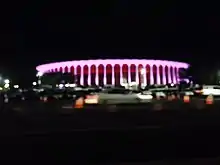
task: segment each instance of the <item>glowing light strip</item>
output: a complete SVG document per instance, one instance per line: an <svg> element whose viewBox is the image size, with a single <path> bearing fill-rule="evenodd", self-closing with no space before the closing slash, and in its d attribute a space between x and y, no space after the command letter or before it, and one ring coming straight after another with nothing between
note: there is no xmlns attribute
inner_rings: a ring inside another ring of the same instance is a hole
<svg viewBox="0 0 220 165"><path fill-rule="evenodd" d="M45 64L37 66L36 69L38 71L44 73L48 72L48 70L56 68L65 67L67 66L69 68L72 66L84 66L85 64L92 65L97 65L95 66L101 65L105 65L109 64L113 65L120 64L125 64L130 65L135 64L136 66L141 64L143 65L150 64L152 67L153 65L160 66L166 66L171 67L183 68L187 69L189 66L189 64L181 62L168 61L162 60L158 60L132 59L100 59L98 60L87 60L73 61L61 62Z"/></svg>

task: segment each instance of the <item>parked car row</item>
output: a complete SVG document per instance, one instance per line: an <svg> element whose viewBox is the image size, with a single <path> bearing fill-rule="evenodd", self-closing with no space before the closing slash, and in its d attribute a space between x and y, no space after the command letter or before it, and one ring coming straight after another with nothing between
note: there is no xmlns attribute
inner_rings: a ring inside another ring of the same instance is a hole
<svg viewBox="0 0 220 165"><path fill-rule="evenodd" d="M127 103L131 103L148 102L155 98L165 99L169 96L180 97L187 95L196 97L203 96L211 95L216 96L220 96L220 86L203 85L205 86L193 88L187 88L183 90L180 90L176 87L165 87L163 86L151 87L144 90L131 90L120 87L116 88L110 87L112 88L76 88L71 90L63 89L55 89L33 90L33 89L14 92L10 92L2 94L7 102L11 102L12 101L16 102L23 101L29 101L36 100L44 102L64 100L74 102L79 98L83 98L86 105L87 104L108 104Z"/></svg>

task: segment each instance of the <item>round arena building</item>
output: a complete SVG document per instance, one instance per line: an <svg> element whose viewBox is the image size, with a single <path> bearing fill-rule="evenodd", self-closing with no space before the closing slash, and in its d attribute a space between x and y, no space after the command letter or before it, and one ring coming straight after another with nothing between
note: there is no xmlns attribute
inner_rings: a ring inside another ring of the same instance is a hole
<svg viewBox="0 0 220 165"><path fill-rule="evenodd" d="M100 86L107 85L120 85L124 83L128 83L135 82L139 84L148 85L159 84L157 85L164 84L168 84L172 83L177 84L179 83L179 70L182 68L187 69L189 66L189 64L181 62L170 61L160 60L132 59L100 59L96 60L85 60L75 61L59 62L40 65L35 68L41 74L58 72L67 73L72 73L73 77L77 77L78 81L80 85L96 85Z"/></svg>

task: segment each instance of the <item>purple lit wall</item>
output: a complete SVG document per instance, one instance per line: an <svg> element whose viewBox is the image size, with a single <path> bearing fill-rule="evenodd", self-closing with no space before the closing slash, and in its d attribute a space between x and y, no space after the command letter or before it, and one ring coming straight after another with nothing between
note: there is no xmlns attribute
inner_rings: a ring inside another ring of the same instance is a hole
<svg viewBox="0 0 220 165"><path fill-rule="evenodd" d="M89 60L73 61L53 63L41 65L36 67L37 71L42 73L61 72L68 72L73 74L79 76L80 80L79 83L82 85L105 85L107 84L118 85L123 83L123 78L126 78L128 82L136 81L136 82L140 83L140 79L144 85L161 84L165 84L172 83L177 84L179 81L179 69L182 68L188 69L189 64L180 62L167 61L157 60L146 60L132 59L110 60L105 60ZM140 71L144 69L145 70L144 75Z"/></svg>

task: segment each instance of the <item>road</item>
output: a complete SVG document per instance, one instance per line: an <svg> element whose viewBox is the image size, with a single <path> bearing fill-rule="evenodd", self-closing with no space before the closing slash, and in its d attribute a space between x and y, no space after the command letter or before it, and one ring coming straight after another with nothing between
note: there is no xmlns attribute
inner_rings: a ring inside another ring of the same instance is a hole
<svg viewBox="0 0 220 165"><path fill-rule="evenodd" d="M139 104L124 104L86 107L78 109L74 108L69 102L50 102L44 103L35 101L21 102L18 104L8 104L5 108L3 112L10 116L12 114L21 120L21 128L32 130L36 129L36 131L44 129L46 130L50 127L53 129L59 129L60 122L62 124L61 129L62 131L64 124L66 129L77 129L81 130L85 128L98 129L124 129L129 127L134 128L145 126L155 128L159 127L170 126L174 123L178 125L190 126L194 124L194 121L198 121L202 124L208 125L207 121L211 115L212 119L212 123L217 120L220 113L220 100L216 101L216 100L210 105L206 104L205 100L201 99L191 99L189 103L186 103L182 100L153 100L152 102ZM45 126L48 123L53 123L54 128L51 125ZM184 122L186 118L188 122Z"/></svg>
<svg viewBox="0 0 220 165"><path fill-rule="evenodd" d="M169 159L185 159L220 155L219 150L220 145L219 140L220 114L215 111L201 111L185 113L163 111L152 113L125 113L121 112L115 113L83 113L79 112L71 115L65 115L53 116L53 115L24 117L20 116L1 116L1 145L2 157L13 160L13 158L26 160L35 159L47 160L50 159L68 159L92 162L98 160L99 162L138 161Z"/></svg>
<svg viewBox="0 0 220 165"><path fill-rule="evenodd" d="M69 109L64 113L65 109L60 108L64 105L59 102L54 103L24 102L19 104L21 110L11 110L15 105L8 105L0 117L1 143L2 157L12 159L12 155L18 159L27 159L34 158L38 159L40 154L41 159L58 159L91 160L96 161L97 155L100 162L112 161L119 161L152 160L197 157L220 156L219 149L220 145L219 141L220 115L219 104L217 100L213 105L206 105L204 100L196 99L192 99L191 103L185 103L181 100L169 101L156 100L149 104L133 105L120 105L113 111L109 111L107 107L75 109ZM203 108L195 108L198 104L203 104ZM155 108L156 104L160 104L162 108Z"/></svg>

